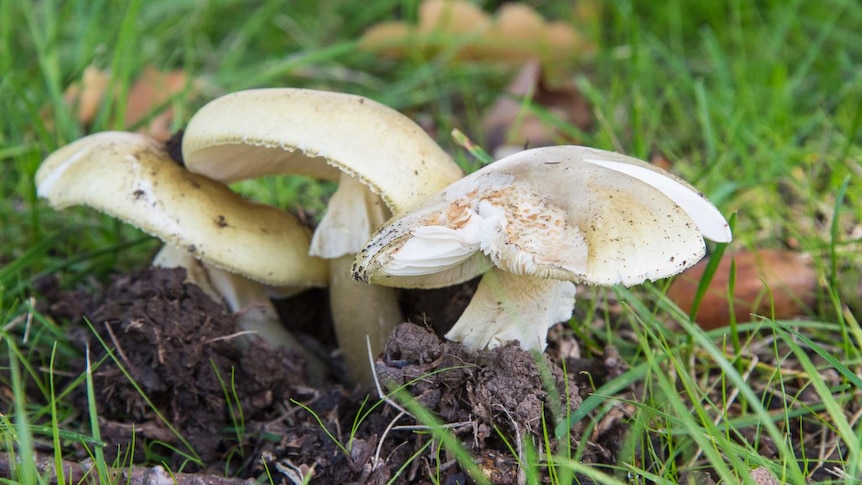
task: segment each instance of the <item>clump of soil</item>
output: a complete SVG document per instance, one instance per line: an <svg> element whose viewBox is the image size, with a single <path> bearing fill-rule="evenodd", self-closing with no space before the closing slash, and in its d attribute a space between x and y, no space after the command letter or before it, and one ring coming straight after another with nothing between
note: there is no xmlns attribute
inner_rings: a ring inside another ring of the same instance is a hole
<svg viewBox="0 0 862 485"><path fill-rule="evenodd" d="M443 421L478 461L480 469L495 484L517 483L517 460L506 443L521 443L527 439L540 444L543 410L552 409L564 412L561 401L554 402L542 377L541 366L546 368L553 389L566 389L563 372L544 355L538 354L535 358L515 344L491 350L469 352L456 343L441 341L434 332L406 322L394 330L376 364L377 377L391 389L403 386L416 401ZM314 468L314 476L323 483L385 483L397 475L396 483L425 483L440 466L442 483L469 483L466 474L450 457L448 463L437 463L439 452L433 445L423 449L433 439L427 428L419 422L394 399L361 420L354 439L350 442L349 435L355 416L362 415L355 398L329 395L314 403L316 415L329 417L324 422L333 435L341 436L347 450L339 449L316 423L306 423L298 427L283 429L283 442L269 451L272 456L280 456L294 467L302 465ZM572 410L581 403L575 383L570 380L568 402ZM580 440L580 433L572 433L573 440ZM545 419L553 423L553 417L546 414Z"/></svg>
<svg viewBox="0 0 862 485"><path fill-rule="evenodd" d="M392 389L407 384L407 388L417 401L427 408L435 410L447 422L475 422L474 441L480 446L491 434L494 427L514 433L522 432L540 433L544 409L562 411L563 402L567 401L571 409L576 409L581 401L574 380L567 383L562 371L543 354L532 355L524 351L515 342L495 349L472 352L457 343L440 341L434 333L413 324L403 324L394 330L376 367L378 377ZM552 402L548 394L551 387L555 390L568 388L570 395L562 398L562 402ZM544 367L550 382L543 382L540 367Z"/></svg>
<svg viewBox="0 0 862 485"><path fill-rule="evenodd" d="M224 306L214 301L196 285L184 283L185 270L154 268L117 278L104 294L102 303L87 313L96 333L79 333L78 344L89 349L91 362L101 362L93 371L95 392L106 440L122 445L131 444L133 425L139 435L160 440L185 452L189 452L177 435L182 436L204 462L213 462L224 453L223 439L231 436L226 429L236 424L240 407L245 419L255 419L276 402L285 399L285 391L305 383L304 363L300 357L272 347L260 340L253 342L253 352L242 352L235 338L235 322ZM176 434L169 429L167 422L176 428Z"/></svg>

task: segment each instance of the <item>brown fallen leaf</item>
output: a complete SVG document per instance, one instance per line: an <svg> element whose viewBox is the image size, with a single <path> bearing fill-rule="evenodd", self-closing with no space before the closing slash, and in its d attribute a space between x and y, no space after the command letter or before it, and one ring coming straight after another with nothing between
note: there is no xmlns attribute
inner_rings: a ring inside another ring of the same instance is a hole
<svg viewBox="0 0 862 485"><path fill-rule="evenodd" d="M173 108L166 104L174 96L180 93L185 89L188 82L188 78L185 72L181 70L162 72L149 65L133 85L128 94L125 117L126 126L132 126L144 120L155 110L160 109L160 111L154 114L144 132L160 141L167 141L171 135L171 123L173 119ZM195 86L191 86L192 94Z"/></svg>
<svg viewBox="0 0 862 485"><path fill-rule="evenodd" d="M545 121L525 107L525 100L550 112L563 122L585 131L591 130L593 123L592 108L588 101L575 86L570 84L554 88L549 87L545 81L542 65L537 59L527 61L507 88L504 96L498 99L483 118L483 130L485 134L485 146L497 159L512 152L522 150L525 146L534 147L565 143L575 143L579 142L562 130Z"/></svg>
<svg viewBox="0 0 862 485"><path fill-rule="evenodd" d="M106 71L101 70L92 66L88 66L84 71L80 82L69 86L64 93L63 98L64 102L70 106L76 107L76 118L80 123L88 125L94 120L100 106L105 95L109 80L109 76Z"/></svg>
<svg viewBox="0 0 862 485"><path fill-rule="evenodd" d="M189 81L184 71L178 70L162 72L149 65L130 88L126 101L125 126L130 127L152 116L148 124L139 131L165 142L171 135L170 127L173 117L173 110L167 103L186 88ZM85 69L80 82L71 84L64 92L64 100L67 104L76 108L76 120L83 125L90 125L107 97L111 96L116 100L116 91L110 90L110 73L91 66ZM191 81L189 97L193 97L198 90L197 81Z"/></svg>
<svg viewBox="0 0 862 485"><path fill-rule="evenodd" d="M420 4L417 25L401 22L387 22L376 25L367 30L360 40L360 47L386 57L400 59L412 52L418 52L425 56L432 55L444 48L448 49L457 46L456 60L492 60L517 66L532 58L540 59L547 69L559 70L591 56L595 47L570 24L558 21L548 22L531 7L520 3L508 3L499 8L495 16L491 16L467 0L425 0Z"/></svg>
<svg viewBox="0 0 862 485"><path fill-rule="evenodd" d="M432 33L465 34L480 33L489 28L491 22L489 16L479 7L470 2L457 0L425 0L419 5L418 26L418 32L427 34Z"/></svg>
<svg viewBox="0 0 862 485"><path fill-rule="evenodd" d="M491 26L490 16L477 6L469 2L457 0L426 0L420 3L417 24L415 25L400 21L390 21L379 23L367 29L359 43L360 47L391 59L401 59L414 52L430 55L445 47L455 37L465 37L462 40L484 36ZM476 59L477 55L473 46L467 41L460 46L457 57L461 59Z"/></svg>
<svg viewBox="0 0 862 485"><path fill-rule="evenodd" d="M663 153L655 149L650 156L650 163L658 167L668 171L673 171L673 162Z"/></svg>
<svg viewBox="0 0 862 485"><path fill-rule="evenodd" d="M805 314L814 305L817 278L808 255L791 251L766 249L753 251L741 251L724 257L720 263L699 308L695 321L706 330L730 325L730 306L727 298L731 261L735 260L736 268L733 311L736 321L741 323L752 321L751 313L783 320ZM708 260L704 260L676 277L668 289L667 296L685 312L690 312L696 291Z"/></svg>
<svg viewBox="0 0 862 485"><path fill-rule="evenodd" d="M414 50L414 45L416 34L415 29L411 26L404 22L398 21L388 21L379 23L366 30L359 42L360 47L365 49L374 51L378 55L384 58L394 59L398 59L406 57L408 52Z"/></svg>

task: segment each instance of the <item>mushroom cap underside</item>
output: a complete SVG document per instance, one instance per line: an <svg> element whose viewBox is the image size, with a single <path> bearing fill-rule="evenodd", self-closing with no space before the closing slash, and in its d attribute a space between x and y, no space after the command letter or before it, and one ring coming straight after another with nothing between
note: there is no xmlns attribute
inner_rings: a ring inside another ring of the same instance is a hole
<svg viewBox="0 0 862 485"><path fill-rule="evenodd" d="M57 150L43 162L36 174L37 193L57 209L75 205L87 205L131 224L169 244L190 252L196 258L220 268L272 285L326 286L327 270L325 261L308 256L310 231L288 212L245 200L222 184L188 171L173 161L161 145L142 135L120 132L105 132L88 136Z"/></svg>
<svg viewBox="0 0 862 485"><path fill-rule="evenodd" d="M382 198L393 213L401 213L461 177L463 173L450 157L412 120L393 109L370 99L350 94L294 88L272 88L241 91L213 100L198 111L190 121L184 133L183 146L184 159L189 170L223 182L229 182L275 174L297 174L336 181L340 171L357 178Z"/></svg>
<svg viewBox="0 0 862 485"><path fill-rule="evenodd" d="M706 199L687 183L641 161L610 152L575 146L558 146L523 151L494 163L456 182L431 198L410 214L394 220L379 231L356 257L353 276L360 281L399 287L431 288L463 282L495 266L517 274L602 285L621 284L630 285L674 275L698 261L706 252L701 229L726 227L726 221ZM635 165L634 175L619 169L616 163ZM662 177L657 183L654 176L637 173L645 169Z"/></svg>

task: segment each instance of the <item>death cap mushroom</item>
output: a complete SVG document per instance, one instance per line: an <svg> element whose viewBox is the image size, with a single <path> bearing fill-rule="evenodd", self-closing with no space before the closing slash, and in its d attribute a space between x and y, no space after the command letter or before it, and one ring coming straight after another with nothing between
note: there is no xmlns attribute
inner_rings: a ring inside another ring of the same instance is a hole
<svg viewBox="0 0 862 485"><path fill-rule="evenodd" d="M487 271L467 309L447 337L474 348L493 346L516 339L527 349L544 349L547 327L570 317L574 303L575 283L602 285L632 285L670 276L696 263L705 253L704 236L723 243L731 239L729 227L720 212L694 188L677 177L647 163L618 153L577 146L557 146L527 150L497 161L447 187L408 214L391 221L377 233L355 259L354 278L369 283L412 288L441 287L465 281Z"/></svg>

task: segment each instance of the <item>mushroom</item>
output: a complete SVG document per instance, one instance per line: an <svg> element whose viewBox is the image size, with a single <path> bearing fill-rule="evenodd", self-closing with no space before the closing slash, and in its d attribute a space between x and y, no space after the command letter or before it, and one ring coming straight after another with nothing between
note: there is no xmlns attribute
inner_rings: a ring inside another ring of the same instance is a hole
<svg viewBox="0 0 862 485"><path fill-rule="evenodd" d="M310 253L330 260L330 302L336 334L349 371L358 382L371 383L371 369L367 361L366 335L375 354L381 351L391 329L403 320L393 288L363 286L350 278L350 268L355 254L392 213L400 214L462 176L462 171L442 149L413 121L389 107L363 97L349 94L301 89L281 88L242 91L219 98L202 107L189 122L183 137L183 157L189 170L226 183L276 174L304 175L339 182L338 189L329 201L326 213L313 236Z"/></svg>
<svg viewBox="0 0 862 485"><path fill-rule="evenodd" d="M162 240L165 245L153 262L157 266L186 268L188 280L198 285L216 300L224 300L230 310L236 312L238 329L255 333L273 345L305 353L309 367L309 377L313 380L322 378L323 365L305 351L282 324L266 293L266 284L301 288L325 285L327 280L326 261L308 256L311 232L289 213L243 199L224 185L188 171L173 161L161 144L143 135L121 132L104 132L85 137L54 152L41 165L36 174L37 194L57 210L74 205L87 205L124 221Z"/></svg>
<svg viewBox="0 0 862 485"><path fill-rule="evenodd" d="M577 146L557 146L527 150L499 160L458 181L428 199L410 213L388 222L356 257L353 277L362 282L410 288L431 288L457 284L485 272L474 297L447 337L474 349L497 346L516 339L524 349L544 350L548 327L572 317L576 282L597 285L632 285L673 275L696 263L705 253L704 237L724 243L732 239L728 224L716 208L688 183L650 164L621 154Z"/></svg>

